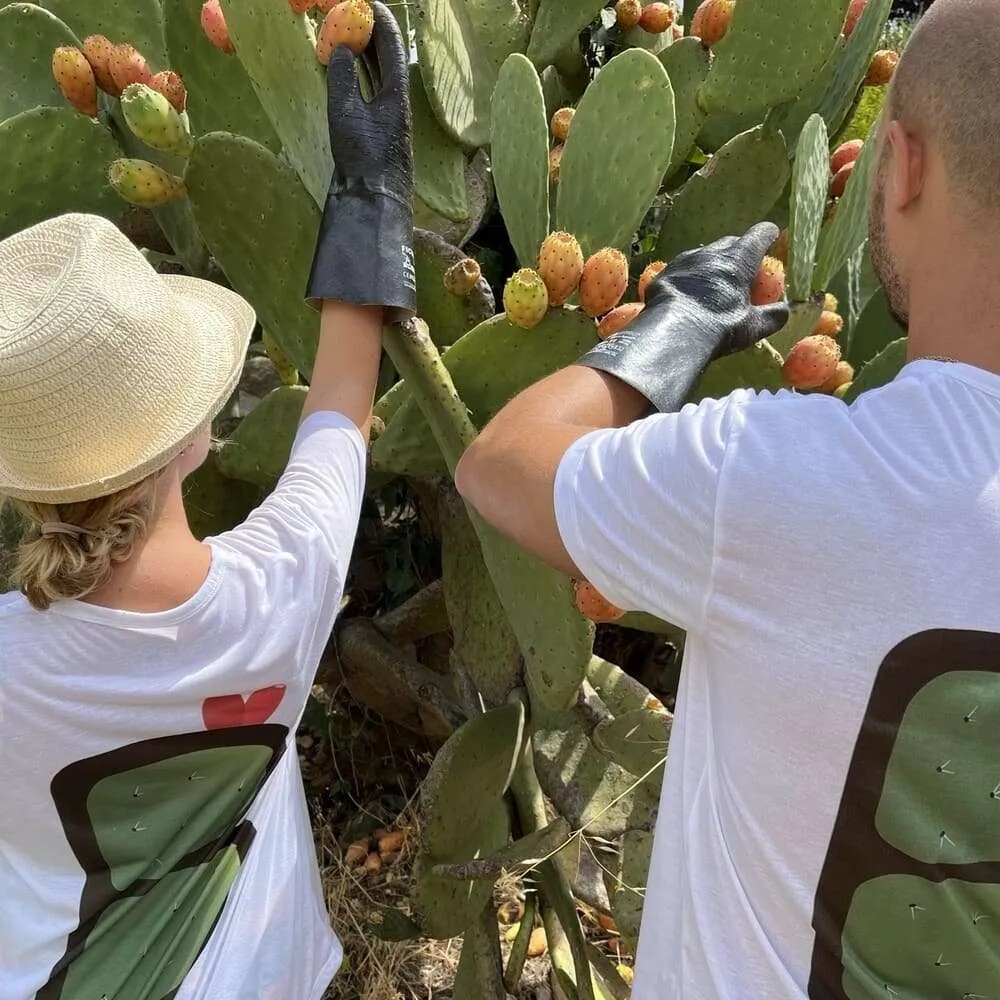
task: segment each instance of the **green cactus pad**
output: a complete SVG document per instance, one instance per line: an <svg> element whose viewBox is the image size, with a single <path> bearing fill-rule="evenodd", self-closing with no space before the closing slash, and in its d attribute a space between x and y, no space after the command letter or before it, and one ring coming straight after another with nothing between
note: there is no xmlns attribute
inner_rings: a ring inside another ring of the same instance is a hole
<svg viewBox="0 0 1000 1000"><path fill-rule="evenodd" d="M696 138L697 146L702 152L709 153L716 152L738 135L753 128L762 123L764 116L755 111L737 114L725 113L717 113L706 117L695 99L695 110L700 115L701 126Z"/></svg>
<svg viewBox="0 0 1000 1000"><path fill-rule="evenodd" d="M548 66L540 75L545 107L545 115L546 123L550 122L554 113L562 107L575 106L583 92L579 87L570 85L554 66Z"/></svg>
<svg viewBox="0 0 1000 1000"><path fill-rule="evenodd" d="M443 360L475 425L481 427L520 390L574 361L598 341L594 322L579 311L556 309L550 311L537 327L529 331L513 326L501 313L467 333L445 353ZM383 433L370 450L374 470L409 476L432 476L445 474L446 466L427 423L408 390L404 389L408 398L402 401Z"/></svg>
<svg viewBox="0 0 1000 1000"><path fill-rule="evenodd" d="M881 37L893 5L891 0L868 0L860 18L851 35L843 44L843 50L818 109L825 121L830 135L836 135L844 124L854 103L875 52L879 47Z"/></svg>
<svg viewBox="0 0 1000 1000"><path fill-rule="evenodd" d="M168 69L160 0L45 0L41 5L57 16L82 40L93 34L102 34L114 43L129 43L142 54L154 72Z"/></svg>
<svg viewBox="0 0 1000 1000"><path fill-rule="evenodd" d="M672 153L665 175L668 179L685 161L697 140L704 121L704 115L696 99L698 90L708 75L710 64L710 55L697 38L681 38L666 48L659 57L668 74L673 92L675 108L675 133ZM737 129L734 135L744 129Z"/></svg>
<svg viewBox="0 0 1000 1000"><path fill-rule="evenodd" d="M779 332L768 339L770 346L782 356L786 355L797 342L813 332L823 310L823 296L819 295L805 302L799 302L791 304L789 320Z"/></svg>
<svg viewBox="0 0 1000 1000"><path fill-rule="evenodd" d="M494 908L487 902L478 915L467 927L463 936L461 954L454 981L451 1000L508 1000L508 994L504 987L502 957Z"/></svg>
<svg viewBox="0 0 1000 1000"><path fill-rule="evenodd" d="M873 140L864 145L849 179L843 195L839 200L834 218L822 231L818 247L817 262L812 281L814 290L828 289L830 283L851 256L868 238L869 200L870 188L877 164L877 143Z"/></svg>
<svg viewBox="0 0 1000 1000"><path fill-rule="evenodd" d="M709 366L696 385L689 401L698 402L704 399L723 399L733 391L741 388L754 389L760 391L776 391L783 386L781 371L782 359L775 348L764 341L745 350L719 358Z"/></svg>
<svg viewBox="0 0 1000 1000"><path fill-rule="evenodd" d="M553 63L565 47L575 40L581 31L598 16L604 4L601 0L540 0L527 51L527 55L539 70Z"/></svg>
<svg viewBox="0 0 1000 1000"><path fill-rule="evenodd" d="M882 1000L886 997L927 997L988 998L995 996L1000 976L1000 928L993 916L1000 911L1000 884L977 884L953 878L936 883L911 874L880 876L861 885L854 894L843 933L844 994L851 1000Z"/></svg>
<svg viewBox="0 0 1000 1000"><path fill-rule="evenodd" d="M320 213L292 167L252 140L223 133L212 133L197 139L184 178L200 232L232 285L253 304L262 324L271 332L282 351L300 372L311 374L319 332L320 314L303 301L320 221Z"/></svg>
<svg viewBox="0 0 1000 1000"><path fill-rule="evenodd" d="M808 119L800 137L792 175L787 276L787 293L790 300L803 301L810 295L818 242L831 180L829 161L828 136L824 121L817 113Z"/></svg>
<svg viewBox="0 0 1000 1000"><path fill-rule="evenodd" d="M435 865L435 874L466 881L480 878L496 878L504 871L526 870L534 868L565 847L571 836L570 826L564 818L558 816L553 822L520 838L496 854L473 859L465 863Z"/></svg>
<svg viewBox="0 0 1000 1000"><path fill-rule="evenodd" d="M634 950L637 945L654 838L653 833L645 830L629 830L623 835L619 867L611 899L613 912L618 929L625 943Z"/></svg>
<svg viewBox="0 0 1000 1000"><path fill-rule="evenodd" d="M240 59L222 52L209 42L200 25L200 13L203 0L163 0L165 31L171 68L181 76L188 90L187 109L192 130L196 136L214 131L225 131L248 137L276 153L280 152L281 143L258 98Z"/></svg>
<svg viewBox="0 0 1000 1000"><path fill-rule="evenodd" d="M454 653L489 708L500 704L523 681L523 663L520 648L484 560L478 536L463 503L455 492L449 490L443 493L439 504L441 553L445 598L454 641Z"/></svg>
<svg viewBox="0 0 1000 1000"><path fill-rule="evenodd" d="M821 70L835 47L844 22L848 0L798 0L794 3L776 3L772 0L738 0L727 35L714 48L715 56L711 72L699 93L699 101L708 113L735 113L757 110L761 112L797 97Z"/></svg>
<svg viewBox="0 0 1000 1000"><path fill-rule="evenodd" d="M470 213L468 193L465 180L465 156L463 150L441 127L429 103L418 66L414 63L410 68L410 88L412 119L414 169L414 190L427 206L453 222L467 222Z"/></svg>
<svg viewBox="0 0 1000 1000"><path fill-rule="evenodd" d="M121 150L105 126L69 107L39 107L16 115L0 124L0 239L36 223L66 212L90 212L118 222L128 206L113 190L106 178L107 165L121 155Z"/></svg>
<svg viewBox="0 0 1000 1000"><path fill-rule="evenodd" d="M619 716L634 711L646 708L654 697L644 685L616 665L595 655L588 665L586 675L588 681L614 716Z"/></svg>
<svg viewBox="0 0 1000 1000"><path fill-rule="evenodd" d="M67 107L68 103L56 84L52 71L52 58L54 50L61 46L80 46L80 41L63 22L41 7L26 3L12 3L0 9L0 122L20 113L40 106Z"/></svg>
<svg viewBox="0 0 1000 1000"><path fill-rule="evenodd" d="M576 235L586 256L605 246L626 250L655 196L671 160L675 132L674 97L671 82L661 62L648 52L633 48L613 57L586 91L579 104L564 148L557 194L556 228Z"/></svg>
<svg viewBox="0 0 1000 1000"><path fill-rule="evenodd" d="M498 76L473 28L471 16L464 0L419 0L416 42L419 63L428 98L442 126L457 142L467 147L479 147L489 142L491 96Z"/></svg>
<svg viewBox="0 0 1000 1000"><path fill-rule="evenodd" d="M485 55L492 74L496 75L508 57L514 52L524 53L528 45L532 22L523 9L524 0L465 0L465 5L475 35Z"/></svg>
<svg viewBox="0 0 1000 1000"><path fill-rule="evenodd" d="M308 389L298 386L281 386L270 391L253 410L243 419L233 434L218 453L217 462L219 470L224 476L269 489L273 488L287 464Z"/></svg>
<svg viewBox="0 0 1000 1000"><path fill-rule="evenodd" d="M774 125L782 131L788 145L790 156L794 156L797 150L798 141L804 127L809 118L818 108L824 96L829 90L836 71L842 60L845 40L840 38L831 55L820 72L795 101L790 102L774 112Z"/></svg>
<svg viewBox="0 0 1000 1000"><path fill-rule="evenodd" d="M436 234L418 228L414 234L414 251L417 286L417 313L427 323L436 345L441 349L454 343L472 329L494 315L495 307L492 291L483 277L479 282L467 296L461 297L448 292L444 286L444 276L449 267L467 258L463 252L447 243Z"/></svg>
<svg viewBox="0 0 1000 1000"><path fill-rule="evenodd" d="M906 332L889 312L888 302L884 288L880 287L864 307L851 333L847 351L847 359L856 369L860 369L875 357L890 344L906 336Z"/></svg>
<svg viewBox="0 0 1000 1000"><path fill-rule="evenodd" d="M316 55L313 32L307 19L294 13L287 3L270 0L221 0L230 35L240 60L271 123L282 143L284 156L293 167L317 206L322 207L325 203L333 167L329 139L326 74Z"/></svg>
<svg viewBox="0 0 1000 1000"><path fill-rule="evenodd" d="M847 404L853 403L863 392L881 387L894 380L907 362L907 339L903 337L890 343L872 359L860 369L844 398Z"/></svg>
<svg viewBox="0 0 1000 1000"><path fill-rule="evenodd" d="M240 524L263 498L263 492L252 484L235 481L223 475L218 467L216 456L213 452L203 465L184 481L184 504L191 530L199 540L220 534Z"/></svg>
<svg viewBox="0 0 1000 1000"><path fill-rule="evenodd" d="M366 909L366 929L375 937L381 940L395 942L413 940L420 937L420 928L407 915L397 908L376 905Z"/></svg>
<svg viewBox="0 0 1000 1000"><path fill-rule="evenodd" d="M509 57L501 69L493 99L491 157L498 201L513 246L522 267L535 267L540 246L549 230L549 128L540 80L532 63L522 54L514 54Z"/></svg>
<svg viewBox="0 0 1000 1000"><path fill-rule="evenodd" d="M484 151L480 149L465 165L464 172L469 210L468 220L456 223L431 209L417 194L413 198L413 214L415 227L436 233L452 245L461 247L479 230L488 211L492 209L494 201L494 188L489 160Z"/></svg>
<svg viewBox="0 0 1000 1000"><path fill-rule="evenodd" d="M610 759L636 777L643 778L654 774L666 759L672 719L667 713L640 708L599 723L592 736L595 746Z"/></svg>
<svg viewBox="0 0 1000 1000"><path fill-rule="evenodd" d="M658 258L669 262L676 254L693 247L706 244L726 235L738 235L766 218L784 191L789 173L786 147L780 132L762 125L737 136L716 153L677 192L661 230L655 253Z"/></svg>

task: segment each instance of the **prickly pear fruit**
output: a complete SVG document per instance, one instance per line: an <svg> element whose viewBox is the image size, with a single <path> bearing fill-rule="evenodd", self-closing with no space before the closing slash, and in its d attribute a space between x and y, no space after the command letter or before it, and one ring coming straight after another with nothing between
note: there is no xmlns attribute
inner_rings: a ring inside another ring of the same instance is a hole
<svg viewBox="0 0 1000 1000"><path fill-rule="evenodd" d="M849 384L854 379L854 370L850 363L842 359L837 365L833 374L819 387L819 391L824 393L833 394L842 386Z"/></svg>
<svg viewBox="0 0 1000 1000"><path fill-rule="evenodd" d="M613 622L623 617L624 611L610 602L589 582L577 579L573 584L576 608L586 618L597 623Z"/></svg>
<svg viewBox="0 0 1000 1000"><path fill-rule="evenodd" d="M513 325L527 329L535 327L544 317L548 308L548 294L544 283L538 273L532 269L524 268L512 275L506 283L503 294L503 302L507 318Z"/></svg>
<svg viewBox="0 0 1000 1000"><path fill-rule="evenodd" d="M627 287L628 281L628 260L622 252L614 248L604 248L594 253L585 263L580 285L580 302L585 312L592 317L602 316L618 305Z"/></svg>
<svg viewBox="0 0 1000 1000"><path fill-rule="evenodd" d="M796 389L817 389L833 376L841 357L840 347L831 337L819 335L811 335L796 343L789 352L784 361L782 373L787 384Z"/></svg>
<svg viewBox="0 0 1000 1000"><path fill-rule="evenodd" d="M316 0L289 0L289 5L293 12L298 13L304 13L310 10L315 4Z"/></svg>
<svg viewBox="0 0 1000 1000"><path fill-rule="evenodd" d="M113 46L109 61L109 69L113 84L113 96L119 96L127 86L137 83L148 85L152 79L153 74L145 59L140 52L128 43L124 43Z"/></svg>
<svg viewBox="0 0 1000 1000"><path fill-rule="evenodd" d="M849 38L853 32L867 4L867 0L851 0L845 19L843 29L843 33L846 38Z"/></svg>
<svg viewBox="0 0 1000 1000"><path fill-rule="evenodd" d="M874 55L864 80L864 86L882 86L888 84L892 79L900 58L897 52L890 50L879 50Z"/></svg>
<svg viewBox="0 0 1000 1000"><path fill-rule="evenodd" d="M109 39L102 35L91 35L84 39L82 46L83 52L91 66L96 80L97 86L106 93L117 96L120 90L116 85L110 71L110 62L114 45Z"/></svg>
<svg viewBox="0 0 1000 1000"><path fill-rule="evenodd" d="M150 82L149 86L165 97L178 112L185 112L187 95L186 87L178 73L167 70L155 74Z"/></svg>
<svg viewBox="0 0 1000 1000"><path fill-rule="evenodd" d="M619 332L632 322L644 309L644 302L630 302L619 306L612 310L603 317L598 325L598 334L601 339L605 339Z"/></svg>
<svg viewBox="0 0 1000 1000"><path fill-rule="evenodd" d="M320 30L317 46L317 56L322 65L328 65L334 48L343 43L356 55L360 55L368 45L374 28L374 13L367 0L344 0L334 5L326 15Z"/></svg>
<svg viewBox="0 0 1000 1000"><path fill-rule="evenodd" d="M154 149L178 155L187 155L194 144L185 122L163 94L144 84L136 83L124 88L120 99L122 111L130 129L142 142Z"/></svg>
<svg viewBox="0 0 1000 1000"><path fill-rule="evenodd" d="M616 22L619 28L623 30L629 30L639 24L643 9L641 0L619 0L615 8L616 18Z"/></svg>
<svg viewBox="0 0 1000 1000"><path fill-rule="evenodd" d="M849 179L856 165L856 161L852 161L847 163L837 171L833 178L830 189L830 195L834 198L838 198L842 196L846 188Z"/></svg>
<svg viewBox="0 0 1000 1000"><path fill-rule="evenodd" d="M575 109L567 106L556 111L553 116L551 122L551 128L552 134L557 143L564 143L568 135L572 120L575 114Z"/></svg>
<svg viewBox="0 0 1000 1000"><path fill-rule="evenodd" d="M93 70L84 53L79 48L69 46L55 48L51 61L52 73L63 96L81 113L93 117L97 115L97 87Z"/></svg>
<svg viewBox="0 0 1000 1000"><path fill-rule="evenodd" d="M667 266L666 262L660 261L653 261L643 271L638 281L637 290L638 297L640 301L645 302L646 293L649 285Z"/></svg>
<svg viewBox="0 0 1000 1000"><path fill-rule="evenodd" d="M842 332L844 325L843 317L838 314L835 310L831 310L824 308L812 332L814 335L822 335L833 338L837 336Z"/></svg>
<svg viewBox="0 0 1000 1000"><path fill-rule="evenodd" d="M710 48L719 42L726 34L731 23L735 6L735 0L703 0L693 15L689 30L690 35L698 37L704 46Z"/></svg>
<svg viewBox="0 0 1000 1000"><path fill-rule="evenodd" d="M108 178L111 185L119 195L132 204L144 207L156 207L181 198L185 195L185 188L181 178L171 175L154 164L144 160L123 158L111 162L108 171Z"/></svg>
<svg viewBox="0 0 1000 1000"><path fill-rule="evenodd" d="M787 267L790 237L789 231L787 228L780 231L779 235L768 251L770 256L780 261Z"/></svg>
<svg viewBox="0 0 1000 1000"><path fill-rule="evenodd" d="M646 32L656 34L665 32L672 26L676 18L676 11L669 3L655 2L646 6L643 10L640 18L639 25Z"/></svg>
<svg viewBox="0 0 1000 1000"><path fill-rule="evenodd" d="M481 269L477 260L468 257L453 265L446 271L443 279L445 290L454 295L461 297L467 296L479 282L481 277Z"/></svg>
<svg viewBox="0 0 1000 1000"><path fill-rule="evenodd" d="M833 293L825 292L823 310L836 313L839 311L839 301Z"/></svg>
<svg viewBox="0 0 1000 1000"><path fill-rule="evenodd" d="M775 257L764 257L751 290L751 303L756 306L762 306L777 302L783 298L785 293L785 271L783 263Z"/></svg>
<svg viewBox="0 0 1000 1000"><path fill-rule="evenodd" d="M579 285L584 270L584 258L578 241L572 234L565 232L552 232L543 241L539 252L538 271L547 289L549 306L561 306L576 290Z"/></svg>
<svg viewBox="0 0 1000 1000"><path fill-rule="evenodd" d="M551 184L558 183L562 156L564 148L561 143L552 148L549 154L549 179Z"/></svg>
<svg viewBox="0 0 1000 1000"><path fill-rule="evenodd" d="M860 138L843 143L832 152L830 165L832 173L835 174L846 164L855 162L860 155L864 143Z"/></svg>
<svg viewBox="0 0 1000 1000"><path fill-rule="evenodd" d="M203 32L214 47L228 54L235 53L235 47L231 41L223 12L221 8L220 0L206 0L201 9L200 22Z"/></svg>
<svg viewBox="0 0 1000 1000"><path fill-rule="evenodd" d="M853 384L853 380L839 386L838 388L834 390L833 395L840 399L844 399L847 393L851 388Z"/></svg>

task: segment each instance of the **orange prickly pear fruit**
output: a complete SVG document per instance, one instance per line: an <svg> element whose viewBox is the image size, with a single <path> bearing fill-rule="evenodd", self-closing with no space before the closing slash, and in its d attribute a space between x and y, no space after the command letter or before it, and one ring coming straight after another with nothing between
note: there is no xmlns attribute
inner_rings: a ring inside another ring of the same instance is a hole
<svg viewBox="0 0 1000 1000"><path fill-rule="evenodd" d="M598 334L601 339L605 339L619 332L635 319L644 309L644 302L630 302L619 306L612 310L603 317L598 325Z"/></svg>
<svg viewBox="0 0 1000 1000"><path fill-rule="evenodd" d="M833 374L820 386L818 391L829 394L834 394L843 386L850 384L853 380L854 376L854 370L850 363L842 359L837 365Z"/></svg>
<svg viewBox="0 0 1000 1000"><path fill-rule="evenodd" d="M82 47L83 52L91 66L98 86L104 92L114 96L120 92L116 86L110 71L110 62L114 46L110 40L102 35L91 35L84 39Z"/></svg>
<svg viewBox="0 0 1000 1000"><path fill-rule="evenodd" d="M109 68L114 86L113 96L120 96L122 91L131 84L140 83L147 85L151 83L153 75L151 70L142 54L131 45L124 43L113 47L109 61Z"/></svg>
<svg viewBox="0 0 1000 1000"><path fill-rule="evenodd" d="M554 184L558 182L559 178L562 157L564 148L562 144L558 144L552 148L549 154L549 175L550 183Z"/></svg>
<svg viewBox="0 0 1000 1000"><path fill-rule="evenodd" d="M867 4L867 0L851 0L845 19L843 29L843 33L846 38L849 38L853 32Z"/></svg>
<svg viewBox="0 0 1000 1000"><path fill-rule="evenodd" d="M660 34L671 28L676 18L676 11L672 5L662 2L655 2L647 5L643 10L640 18L639 25L644 31L654 34Z"/></svg>
<svg viewBox="0 0 1000 1000"><path fill-rule="evenodd" d="M816 335L821 335L833 338L837 336L842 332L844 325L844 320L836 311L824 309L812 332Z"/></svg>
<svg viewBox="0 0 1000 1000"><path fill-rule="evenodd" d="M93 70L83 51L73 46L63 46L55 49L51 60L52 72L62 94L77 110L93 118L97 115L97 86Z"/></svg>
<svg viewBox="0 0 1000 1000"><path fill-rule="evenodd" d="M564 143L568 135L573 118L576 112L574 108L568 107L557 109L552 118L551 125L551 131L553 136L557 143Z"/></svg>
<svg viewBox="0 0 1000 1000"><path fill-rule="evenodd" d="M639 24L643 9L641 0L618 0L615 9L617 26L623 30L629 30Z"/></svg>
<svg viewBox="0 0 1000 1000"><path fill-rule="evenodd" d="M551 233L544 240L539 251L538 272L547 288L549 305L555 307L563 304L578 288L584 268L584 258L578 241L572 234L560 231Z"/></svg>
<svg viewBox="0 0 1000 1000"><path fill-rule="evenodd" d="M880 50L874 55L864 80L864 86L884 86L891 81L901 56L897 52L890 50Z"/></svg>
<svg viewBox="0 0 1000 1000"><path fill-rule="evenodd" d="M645 297L650 283L666 268L667 264L662 261L654 261L647 265L643 271L638 281L637 291L638 297L641 302L645 302Z"/></svg>
<svg viewBox="0 0 1000 1000"><path fill-rule="evenodd" d="M841 144L834 151L831 156L831 170L834 175L844 166L857 160L865 143L860 139L855 139Z"/></svg>
<svg viewBox="0 0 1000 1000"><path fill-rule="evenodd" d="M594 253L585 263L580 285L580 302L585 312L592 317L602 316L619 304L628 284L628 260L622 252L614 248L604 248Z"/></svg>
<svg viewBox="0 0 1000 1000"><path fill-rule="evenodd" d="M161 71L152 77L149 86L164 96L180 114L185 111L187 95L186 87L178 73L171 71Z"/></svg>
<svg viewBox="0 0 1000 1000"><path fill-rule="evenodd" d="M224 15L219 0L206 0L201 9L200 22L203 32L211 43L218 49L228 54L235 53L235 48L230 37Z"/></svg>
<svg viewBox="0 0 1000 1000"><path fill-rule="evenodd" d="M576 607L581 614L586 618L597 623L615 621L623 617L624 611L614 605L601 595L593 585L586 581L578 580L573 583Z"/></svg>
<svg viewBox="0 0 1000 1000"><path fill-rule="evenodd" d="M797 389L817 389L833 376L841 357L840 347L831 337L820 335L810 335L794 345L785 358L782 370L783 377L790 386Z"/></svg>
<svg viewBox="0 0 1000 1000"><path fill-rule="evenodd" d="M785 293L785 271L783 263L776 258L768 256L764 258L751 291L751 304L758 306L767 305L777 302L783 298Z"/></svg>
<svg viewBox="0 0 1000 1000"><path fill-rule="evenodd" d="M837 171L831 184L830 193L832 197L837 198L841 197L844 193L849 179L856 165L856 161L852 161L847 163Z"/></svg>
<svg viewBox="0 0 1000 1000"><path fill-rule="evenodd" d="M710 48L719 42L727 33L732 20L735 7L735 0L703 0L693 15L689 30L690 35L698 37L704 46Z"/></svg>
<svg viewBox="0 0 1000 1000"><path fill-rule="evenodd" d="M374 28L374 13L368 0L343 0L330 8L323 21L317 44L317 56L322 65L327 65L334 49L341 44L345 44L355 55L359 55L368 47Z"/></svg>

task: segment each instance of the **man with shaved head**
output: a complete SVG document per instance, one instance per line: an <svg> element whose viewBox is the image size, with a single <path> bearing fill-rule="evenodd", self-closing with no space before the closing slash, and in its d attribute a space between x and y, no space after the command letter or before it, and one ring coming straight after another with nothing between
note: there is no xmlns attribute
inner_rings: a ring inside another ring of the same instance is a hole
<svg viewBox="0 0 1000 1000"><path fill-rule="evenodd" d="M778 229L768 223L677 257L649 289L646 309L627 329L515 398L486 426L456 469L457 487L486 520L561 572L591 581L613 604L673 621L688 633L655 833L632 1000L984 1000L1000 996L1000 0L935 0L902 57L879 129L869 248L894 313L908 330L909 361L894 381L847 404L830 395L736 391L724 399L685 403L701 373L714 358L748 347L786 322L786 306L751 306L749 287Z"/></svg>

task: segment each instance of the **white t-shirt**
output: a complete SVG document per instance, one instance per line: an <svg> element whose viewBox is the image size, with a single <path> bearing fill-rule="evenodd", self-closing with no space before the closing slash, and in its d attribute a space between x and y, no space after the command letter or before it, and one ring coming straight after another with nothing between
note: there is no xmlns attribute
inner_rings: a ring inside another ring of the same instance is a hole
<svg viewBox="0 0 1000 1000"><path fill-rule="evenodd" d="M850 407L832 397L742 392L617 430L589 435L572 447L560 466L555 490L558 524L567 549L587 578L615 604L661 616L689 630L657 821L632 1000L985 1000L1000 997L1000 377L970 366L917 360L887 386L865 394Z"/></svg>
<svg viewBox="0 0 1000 1000"><path fill-rule="evenodd" d="M209 578L192 598L177 609L151 614L124 612L68 601L38 613L17 593L0 597L0 1000L320 1000L343 957L324 904L294 739L319 661L338 611L359 516L365 471L365 447L359 431L344 415L317 412L300 427L287 469L271 496L237 529L209 540L213 556Z"/></svg>

